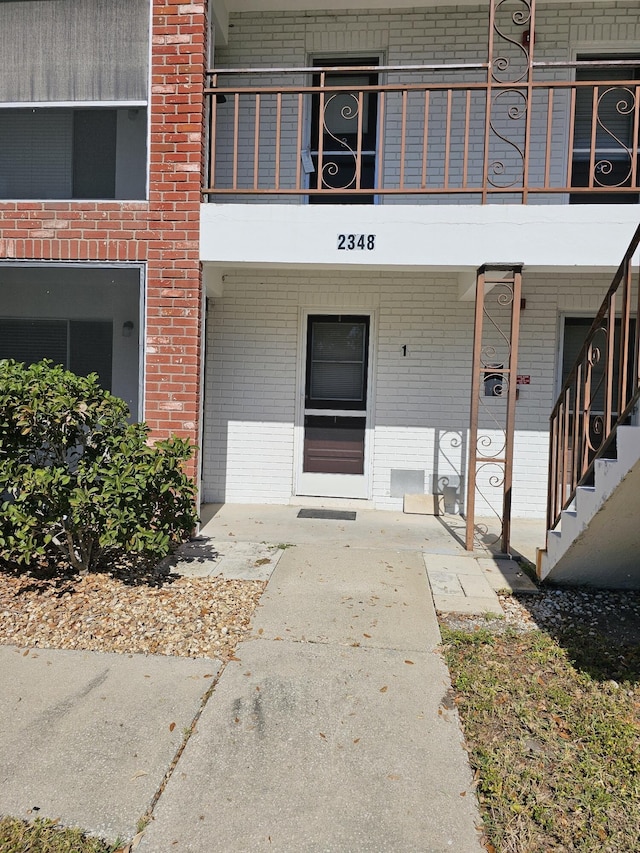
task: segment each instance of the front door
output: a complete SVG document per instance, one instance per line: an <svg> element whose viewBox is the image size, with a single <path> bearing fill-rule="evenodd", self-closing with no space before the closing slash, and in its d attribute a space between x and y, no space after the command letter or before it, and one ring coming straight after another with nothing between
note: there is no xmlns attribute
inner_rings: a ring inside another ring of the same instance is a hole
<svg viewBox="0 0 640 853"><path fill-rule="evenodd" d="M370 317L358 315L309 315L306 326L306 358L301 471L298 478L297 494L333 497L368 498L367 455L367 417L368 409Z"/></svg>

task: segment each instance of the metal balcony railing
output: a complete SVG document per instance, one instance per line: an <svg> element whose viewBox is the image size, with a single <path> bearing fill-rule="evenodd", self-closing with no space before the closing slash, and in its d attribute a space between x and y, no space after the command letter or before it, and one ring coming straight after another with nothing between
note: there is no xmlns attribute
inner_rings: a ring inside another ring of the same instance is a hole
<svg viewBox="0 0 640 853"><path fill-rule="evenodd" d="M272 195L305 197L311 202L374 202L380 196L425 196L429 201L500 202L526 203L531 194L543 203L592 201L637 202L639 197L640 60L529 64L525 82L498 83L490 64L242 69L211 70L206 93L209 130L208 166L202 191L206 199ZM578 70L580 79L597 70L597 82L581 79L567 80ZM604 68L611 71L611 79L602 79Z"/></svg>
<svg viewBox="0 0 640 853"><path fill-rule="evenodd" d="M614 451L617 427L629 422L640 397L640 361L639 357L640 297L636 294L636 306L632 307L632 259L640 244L640 226L636 232L592 325L576 361L563 386L550 418L549 490L547 516L547 528L551 531L558 523L562 512L573 500L578 486L590 482L596 460L607 456Z"/></svg>

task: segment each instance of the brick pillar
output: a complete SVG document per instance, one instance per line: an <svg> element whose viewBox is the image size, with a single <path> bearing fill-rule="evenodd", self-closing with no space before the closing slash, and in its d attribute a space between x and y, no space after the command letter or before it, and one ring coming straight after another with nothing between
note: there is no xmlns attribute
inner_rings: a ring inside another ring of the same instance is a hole
<svg viewBox="0 0 640 853"><path fill-rule="evenodd" d="M207 21L205 4L200 2L171 3L153 0L151 73L149 227L147 286L146 420L157 433L173 432L199 443L202 300L202 278L199 259L199 221L204 130L203 90L206 70Z"/></svg>

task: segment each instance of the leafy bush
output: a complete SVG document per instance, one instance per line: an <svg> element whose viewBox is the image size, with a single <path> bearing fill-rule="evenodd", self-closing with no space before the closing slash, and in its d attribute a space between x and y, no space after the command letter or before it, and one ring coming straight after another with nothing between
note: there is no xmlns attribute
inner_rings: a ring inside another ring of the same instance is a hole
<svg viewBox="0 0 640 853"><path fill-rule="evenodd" d="M27 367L14 361L0 360L0 559L25 565L62 555L80 572L89 571L106 551L116 548L159 560L189 535L196 522L194 482L183 472L183 463L191 457L192 449L188 441L176 437L149 445L149 429L144 423L129 424L127 404L99 387L97 376L81 377L45 361Z"/></svg>

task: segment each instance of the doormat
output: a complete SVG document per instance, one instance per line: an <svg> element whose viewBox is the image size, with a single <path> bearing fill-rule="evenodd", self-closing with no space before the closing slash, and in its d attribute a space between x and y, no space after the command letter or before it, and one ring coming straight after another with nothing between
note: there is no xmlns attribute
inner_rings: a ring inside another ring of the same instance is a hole
<svg viewBox="0 0 640 853"><path fill-rule="evenodd" d="M329 520L354 521L356 518L356 511L349 511L322 509L301 509L296 518L324 519Z"/></svg>

